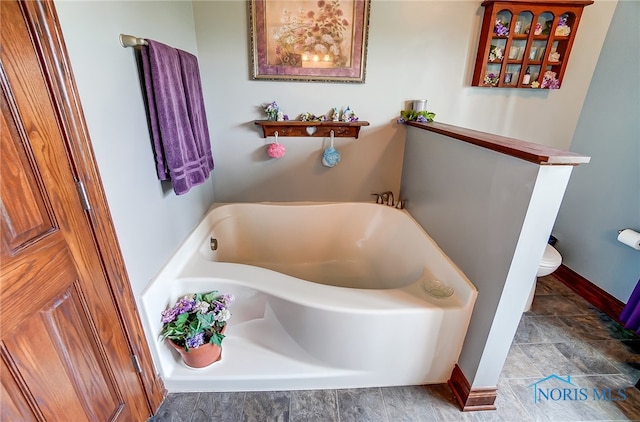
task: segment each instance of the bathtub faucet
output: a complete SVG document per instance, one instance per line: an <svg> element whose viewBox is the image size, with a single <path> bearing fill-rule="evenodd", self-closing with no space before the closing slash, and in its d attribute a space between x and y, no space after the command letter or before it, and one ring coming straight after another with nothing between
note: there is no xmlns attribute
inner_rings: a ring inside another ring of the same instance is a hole
<svg viewBox="0 0 640 422"><path fill-rule="evenodd" d="M376 204L381 204L385 205L394 206L394 197L393 192L389 191L385 191L387 192L377 193L373 193L372 195L376 197Z"/></svg>
<svg viewBox="0 0 640 422"><path fill-rule="evenodd" d="M394 195L392 191L387 191L383 193L382 194L383 203L386 203L386 205L393 206L395 205Z"/></svg>
<svg viewBox="0 0 640 422"><path fill-rule="evenodd" d="M384 203L382 198L382 194L380 193L371 193L373 194L371 195L376 197L376 204L382 204Z"/></svg>
<svg viewBox="0 0 640 422"><path fill-rule="evenodd" d="M371 195L376 196L376 204L381 204L391 206L400 209L405 209L406 200L401 200L399 199L396 203L394 195L392 191L387 191L380 193L374 193Z"/></svg>

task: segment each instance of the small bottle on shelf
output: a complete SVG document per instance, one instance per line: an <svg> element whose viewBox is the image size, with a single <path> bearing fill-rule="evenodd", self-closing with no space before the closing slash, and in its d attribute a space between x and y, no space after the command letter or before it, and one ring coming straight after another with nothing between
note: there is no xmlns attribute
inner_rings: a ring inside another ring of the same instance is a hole
<svg viewBox="0 0 640 422"><path fill-rule="evenodd" d="M522 83L525 85L531 84L530 83L531 74L530 67L527 67L525 73L525 74L523 77Z"/></svg>

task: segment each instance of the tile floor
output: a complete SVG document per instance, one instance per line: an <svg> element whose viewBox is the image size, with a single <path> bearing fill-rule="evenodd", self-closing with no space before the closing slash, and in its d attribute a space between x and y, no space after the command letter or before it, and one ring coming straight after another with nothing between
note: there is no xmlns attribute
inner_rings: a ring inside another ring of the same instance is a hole
<svg viewBox="0 0 640 422"><path fill-rule="evenodd" d="M376 388L325 390L215 393L177 393L169 394L155 416L149 422L174 421L245 421L363 422L398 421L563 421L640 421L640 391L633 386L640 377L640 338L622 327L551 276L539 278L535 299L531 310L523 315L499 381L496 411L460 412L451 391L446 384ZM563 401L557 395L568 385L556 378L539 385L551 393L551 400L540 395L535 403L532 384L552 374L564 377L570 375L572 384ZM599 397L594 396L594 390L598 391Z"/></svg>

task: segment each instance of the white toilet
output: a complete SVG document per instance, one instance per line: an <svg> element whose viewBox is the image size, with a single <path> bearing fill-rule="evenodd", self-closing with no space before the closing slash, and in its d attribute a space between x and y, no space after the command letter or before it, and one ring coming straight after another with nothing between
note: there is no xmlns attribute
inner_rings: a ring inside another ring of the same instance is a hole
<svg viewBox="0 0 640 422"><path fill-rule="evenodd" d="M534 298L537 282L537 277L540 277L548 275L554 272L562 264L562 257L558 251L551 245L547 244L541 261L536 276L536 280L535 280L526 305L524 311L525 312L530 310Z"/></svg>

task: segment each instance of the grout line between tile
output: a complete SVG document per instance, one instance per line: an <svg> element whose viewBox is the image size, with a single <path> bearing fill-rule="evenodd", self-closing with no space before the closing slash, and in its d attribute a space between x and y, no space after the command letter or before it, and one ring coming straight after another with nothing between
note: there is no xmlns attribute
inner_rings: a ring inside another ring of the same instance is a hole
<svg viewBox="0 0 640 422"><path fill-rule="evenodd" d="M195 413L198 408L198 405L201 399L202 393L198 392L196 398L193 408L191 409L191 413L189 418L188 420L189 422L193 421Z"/></svg>
<svg viewBox="0 0 640 422"><path fill-rule="evenodd" d="M243 421L244 417L246 402L246 392L243 393L242 404L242 408L241 406L242 411L240 413L240 417L238 422L239 422Z"/></svg>
<svg viewBox="0 0 640 422"><path fill-rule="evenodd" d="M385 400L385 395L384 395L381 387L378 387L379 394L380 394L383 407L386 419L388 421L390 420L389 417Z"/></svg>

